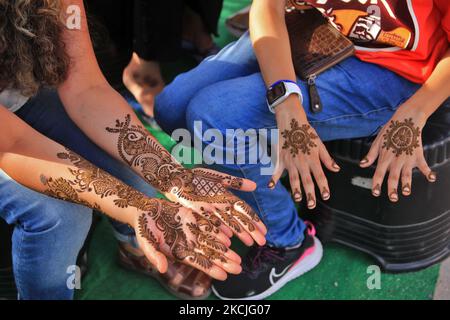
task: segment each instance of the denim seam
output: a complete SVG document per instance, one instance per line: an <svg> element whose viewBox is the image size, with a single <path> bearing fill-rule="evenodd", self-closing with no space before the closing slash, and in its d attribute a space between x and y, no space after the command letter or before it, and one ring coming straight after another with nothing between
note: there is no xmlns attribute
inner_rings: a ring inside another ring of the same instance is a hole
<svg viewBox="0 0 450 320"><path fill-rule="evenodd" d="M382 108L381 108L364 113L359 113L344 115L329 118L325 120L312 120L308 122L313 123L324 123L336 120L341 120L350 118L363 117L376 113L377 113L389 110L394 111L396 110L396 108L386 107Z"/></svg>
<svg viewBox="0 0 450 320"><path fill-rule="evenodd" d="M20 275L20 273L17 274L14 272L15 268L15 264L19 261L21 261L21 257L22 251L23 246L22 245L24 241L24 232L21 232L21 238L19 242L15 244L15 245L17 249L17 255L15 260L13 254L13 269L14 279L16 283L16 286L19 292L20 287L21 289L22 287L22 283ZM11 215L12 217L12 211L8 209L8 206L6 206L1 210L9 213L6 215ZM16 229L18 224L15 221L15 227ZM16 230L13 231L16 232Z"/></svg>
<svg viewBox="0 0 450 320"><path fill-rule="evenodd" d="M17 261L21 261L21 257L23 245L22 245L24 241L24 236L25 236L23 232L21 232L21 237L20 244L16 244L16 246L19 245ZM15 280L17 283L17 289L22 288L22 284L21 281L20 276L17 276L21 273L19 271L17 275L13 275L15 276ZM14 261L13 263L13 269L14 267Z"/></svg>

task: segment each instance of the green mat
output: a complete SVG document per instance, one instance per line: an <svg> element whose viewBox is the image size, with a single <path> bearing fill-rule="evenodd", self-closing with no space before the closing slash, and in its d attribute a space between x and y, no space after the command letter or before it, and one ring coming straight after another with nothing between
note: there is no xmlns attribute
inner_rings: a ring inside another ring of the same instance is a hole
<svg viewBox="0 0 450 320"><path fill-rule="evenodd" d="M312 299L432 299L439 271L438 265L419 272L395 275L389 274L381 274L381 289L368 290L367 283L368 275L367 268L374 263L370 258L363 254L339 245L331 244L325 246L323 259L319 266L310 272L288 284L270 298L275 299L299 299L303 300ZM76 299L176 299L159 286L156 280L120 268L117 264L117 243L112 234L112 230L106 218L102 217L101 221L96 229L90 245L89 256L89 271L82 282L82 288L76 292ZM222 46L233 39L224 28L224 21L227 16L247 5L251 1L245 0L225 0L224 8L220 23L220 37L216 39L218 44ZM164 66L164 74L166 78L170 79L178 73L193 66L192 61L188 59L176 63ZM151 130L161 143L169 149L175 144L164 133ZM243 252L242 245L233 244L239 252Z"/></svg>

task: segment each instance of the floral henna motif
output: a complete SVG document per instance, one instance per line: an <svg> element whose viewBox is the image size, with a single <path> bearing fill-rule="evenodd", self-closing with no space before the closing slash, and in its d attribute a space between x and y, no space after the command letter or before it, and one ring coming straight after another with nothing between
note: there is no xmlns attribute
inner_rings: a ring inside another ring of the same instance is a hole
<svg viewBox="0 0 450 320"><path fill-rule="evenodd" d="M118 134L117 146L120 157L128 164L139 169L143 177L152 185L164 193L172 194L184 205L189 206L195 203L208 203L221 204L234 207L238 204L244 213L248 215L255 221L260 221L253 210L226 190L225 185L235 189L242 188L243 179L230 176L225 176L206 169L198 168L190 170L184 168L173 159L169 152L157 143L144 127L131 124L131 118L128 114L124 121L117 120L114 128L105 128L108 132ZM240 213L230 212L226 218L224 212L219 213L220 219L214 219L216 224L221 220L225 222L237 232L241 232L241 228L232 217L237 217L241 223L254 227L249 219ZM204 217L206 212L201 212Z"/></svg>
<svg viewBox="0 0 450 320"><path fill-rule="evenodd" d="M290 124L291 128L290 130L285 130L282 132L282 136L285 140L282 149L290 149L290 153L294 157L298 155L300 151L305 154L310 154L311 148L317 147L316 143L313 141L319 137L314 133L310 132L311 128L309 124L304 124L300 126L296 119L292 119Z"/></svg>
<svg viewBox="0 0 450 320"><path fill-rule="evenodd" d="M156 142L150 135L145 128L141 126L131 125L131 118L128 114L124 121L116 120L115 128L106 128L107 132L118 134L118 139L117 146L120 157L128 164L133 167L139 167L142 171L144 178L151 184L163 192L169 192L172 187L171 181L176 177L180 177L187 173L187 170L175 162L169 152Z"/></svg>
<svg viewBox="0 0 450 320"><path fill-rule="evenodd" d="M416 127L411 117L400 122L396 120L392 121L383 136L384 142L381 148L388 150L392 148L392 150L396 157L400 156L403 152L407 155L412 155L415 148L420 147L420 142L419 142L421 131L419 127Z"/></svg>
<svg viewBox="0 0 450 320"><path fill-rule="evenodd" d="M118 141L117 146L120 157L129 165L135 167L139 167L145 179L151 184L163 192L172 192L190 201L204 201L205 197L224 198L225 189L222 184L222 177L215 175L211 172L199 169L189 170L184 168L175 161L167 150L166 150L153 139L146 129L141 126L132 125L130 115L127 115L124 121L116 120L115 128L105 128L108 132L118 134ZM240 183L232 181L230 177L230 183Z"/></svg>
<svg viewBox="0 0 450 320"><path fill-rule="evenodd" d="M210 234L204 233L199 229L198 225L192 223L188 223L187 225L192 234L196 235L197 237L197 241L198 243L209 247L215 250L222 252L227 252L228 248L223 244L216 240L216 238Z"/></svg>
<svg viewBox="0 0 450 320"><path fill-rule="evenodd" d="M215 226L210 222L195 216L197 222L204 227L205 231L201 230L196 223L184 223L179 213L181 205L172 203L162 200L150 198L126 185L69 150L67 152L57 153L58 158L69 160L77 169L68 168L73 178L69 179L60 178L56 179L41 176L41 183L47 187L45 194L50 196L88 206L100 210L97 204L92 205L80 198L80 193L87 192L92 192L101 198L115 196L114 204L120 208L133 207L144 212L138 218L137 232L154 248L159 249L158 237L151 230L156 230L160 232L173 257L181 261L188 260L192 263L200 266L206 270L213 266L212 260L216 260L219 253L210 256L205 254L214 253L214 249L221 252L227 252L228 248L209 234ZM211 248L202 253L196 252L195 248L200 246ZM154 224L154 229L149 227Z"/></svg>
<svg viewBox="0 0 450 320"><path fill-rule="evenodd" d="M204 231L212 233L219 233L219 228L221 224L220 219L211 213L209 212L205 212L204 209L202 215L199 214L195 212L193 212L193 214L196 220L197 225Z"/></svg>
<svg viewBox="0 0 450 320"><path fill-rule="evenodd" d="M178 213L181 206L177 204L168 203L157 200L158 204L150 212L143 214L145 217L141 216L138 222L138 229L143 231L144 237L151 245L155 246L154 237L144 231L149 230L148 226L149 222L147 216L151 218L157 229L162 233L165 243L170 249L172 256L179 261L188 260L192 263L200 266L206 270L212 267L211 257L195 252L196 244L202 242L210 245L215 244L217 248L221 244L211 239L201 232L195 224L187 224L187 228L196 239L197 242L192 241L189 243L186 235L183 229L183 224ZM190 229L195 229L195 233Z"/></svg>
<svg viewBox="0 0 450 320"><path fill-rule="evenodd" d="M63 178L54 179L52 178L47 178L42 174L40 178L42 184L48 188L43 193L51 197L62 200L71 202L89 207L97 211L102 212L100 206L96 203L91 204L86 201L82 200L79 196L76 189L72 186L71 182Z"/></svg>
<svg viewBox="0 0 450 320"><path fill-rule="evenodd" d="M156 237L153 233L148 227L148 223L147 214L144 213L139 216L138 221L138 231L140 236L147 240L150 245L156 249L159 249L159 245Z"/></svg>

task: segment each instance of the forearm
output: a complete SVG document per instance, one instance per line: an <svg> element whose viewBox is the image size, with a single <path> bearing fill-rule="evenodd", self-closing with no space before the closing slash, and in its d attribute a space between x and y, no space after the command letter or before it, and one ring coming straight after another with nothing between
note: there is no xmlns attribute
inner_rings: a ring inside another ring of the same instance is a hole
<svg viewBox="0 0 450 320"><path fill-rule="evenodd" d="M439 107L450 95L450 48L437 65L430 77L423 85L411 98L407 100L403 106L405 108L414 108L419 113L420 117L426 119L434 113Z"/></svg>
<svg viewBox="0 0 450 320"><path fill-rule="evenodd" d="M167 177L159 177L156 171L163 165L168 165L174 168L182 168L143 126L129 105L120 94L108 84L100 70L93 51L82 1L78 0L63 0L64 7L74 3L81 8L82 17L81 22L81 30L66 30L65 35L66 48L72 61L67 80L57 89L66 110L71 118L84 133L96 144L115 158L128 164L134 170L155 187L164 192L162 184ZM117 122L122 122L126 121L130 128L139 128L142 140L138 147L131 136L123 136L124 132L120 134L111 132L106 128L115 128ZM145 167L141 164L150 159L157 164L150 166ZM124 149L132 145L135 149L133 156ZM135 156L139 156L141 161L135 161Z"/></svg>
<svg viewBox="0 0 450 320"><path fill-rule="evenodd" d="M142 208L142 204L158 200L148 198L123 183L62 146L35 131L12 114L4 110L0 110L0 118L3 123L14 124L15 134L6 133L2 126L0 133L3 137L14 136L20 136L21 138L11 140L15 141L6 149L0 150L0 168L16 181L25 186L41 193L63 200L84 205L103 212L112 218L131 225L135 216Z"/></svg>
<svg viewBox="0 0 450 320"><path fill-rule="evenodd" d="M180 173L185 170L142 124L123 98L111 88L106 87L90 92L85 92L77 101L78 107L72 109L71 117L88 137L95 143L112 156L130 166L134 171L155 188L166 193L169 189L168 184L175 173Z"/></svg>
<svg viewBox="0 0 450 320"><path fill-rule="evenodd" d="M292 60L289 38L285 22L285 0L255 0L252 5L250 13L250 34L255 53L257 57L263 77L267 86L268 86L281 79L296 81L296 77Z"/></svg>
<svg viewBox="0 0 450 320"><path fill-rule="evenodd" d="M296 81L296 76L292 60L291 50L288 32L285 21L285 0L254 0L250 13L250 34L255 53L257 57L262 74L267 87L280 80L287 80ZM307 116L299 100L296 95L290 95L281 105L276 108L277 123L289 122L293 115L303 122L307 122Z"/></svg>

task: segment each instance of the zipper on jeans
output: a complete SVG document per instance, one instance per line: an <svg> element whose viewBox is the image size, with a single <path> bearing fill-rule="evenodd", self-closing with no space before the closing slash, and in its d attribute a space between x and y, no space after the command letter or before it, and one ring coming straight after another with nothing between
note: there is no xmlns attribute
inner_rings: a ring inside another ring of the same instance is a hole
<svg viewBox="0 0 450 320"><path fill-rule="evenodd" d="M313 113L318 113L322 111L322 105L315 82L316 78L317 78L316 74L311 74L307 79L308 88L310 97L310 108Z"/></svg>

